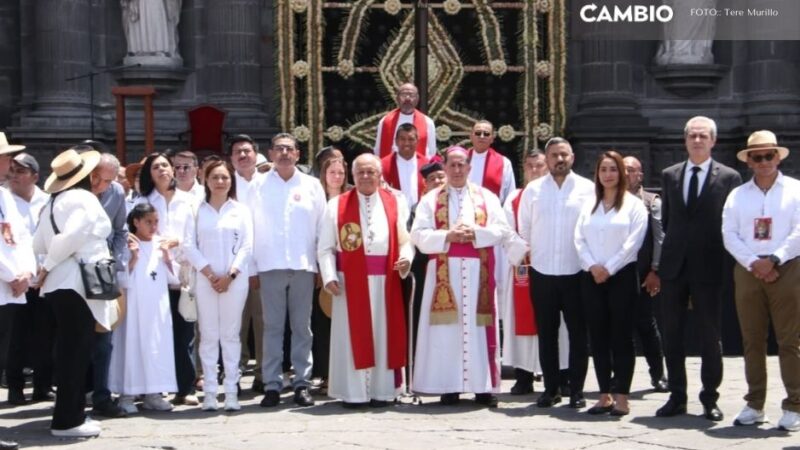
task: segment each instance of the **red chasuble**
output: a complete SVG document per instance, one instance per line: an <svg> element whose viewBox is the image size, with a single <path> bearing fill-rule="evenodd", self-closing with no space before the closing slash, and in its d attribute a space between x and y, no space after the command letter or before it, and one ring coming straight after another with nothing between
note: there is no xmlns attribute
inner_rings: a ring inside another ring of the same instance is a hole
<svg viewBox="0 0 800 450"><path fill-rule="evenodd" d="M398 156L397 152L392 152L391 154L386 156L381 159L383 177L387 184L393 188L402 191L397 164L397 160ZM428 163L428 159L424 155L416 154L417 166L418 201L420 199L425 191L425 181L418 169Z"/></svg>
<svg viewBox="0 0 800 450"><path fill-rule="evenodd" d="M379 144L379 156L382 158L392 153L392 147L394 143L396 130L400 114L399 107L388 113L384 118L381 130L381 135L377 137ZM427 154L427 125L424 113L416 109L413 111L413 124L417 131L418 140L416 154L424 156Z"/></svg>
<svg viewBox="0 0 800 450"><path fill-rule="evenodd" d="M353 189L339 196L338 211L338 223L340 242L342 249L339 271L345 273L344 286L346 294L350 336L355 368L362 369L374 367L375 359L366 255L364 249L359 210L359 203L357 191ZM386 270L385 293L388 354L388 369L399 369L406 365L407 337L400 274L392 268L399 257L397 201L392 193L380 188L379 193L386 214L389 231L389 252L386 259Z"/></svg>
<svg viewBox="0 0 800 450"><path fill-rule="evenodd" d="M486 161L484 167L484 171L482 179L482 187L486 188L499 197L502 184L503 174L503 156L492 148L487 149ZM474 149L470 149L470 159L473 155Z"/></svg>
<svg viewBox="0 0 800 450"><path fill-rule="evenodd" d="M527 263L529 262L527 256L519 267L513 267L513 298L515 314L515 334L519 336L532 336L538 334L538 329L535 318L535 312L530 295L530 290L529 285L530 281ZM519 208L522 196L522 190L512 202L512 207L516 228L519 229Z"/></svg>

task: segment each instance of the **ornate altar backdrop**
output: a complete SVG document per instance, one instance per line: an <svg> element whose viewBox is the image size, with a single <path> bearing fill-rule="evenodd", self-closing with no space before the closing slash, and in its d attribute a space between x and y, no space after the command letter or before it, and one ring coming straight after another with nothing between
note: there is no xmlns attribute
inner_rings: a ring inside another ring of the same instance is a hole
<svg viewBox="0 0 800 450"><path fill-rule="evenodd" d="M490 1L486 0L429 1L428 113L435 121L438 148L467 140L473 121L484 118L493 122L497 133L495 147L516 162L526 149L537 147L552 136L562 132L565 122L566 25L565 0ZM414 79L414 0L381 0L324 1L318 0L277 0L275 6L275 23L277 74L278 123L281 129L291 131L310 151L308 157L317 149L330 144L341 146L350 156L372 147L378 121L393 104L396 86Z"/></svg>

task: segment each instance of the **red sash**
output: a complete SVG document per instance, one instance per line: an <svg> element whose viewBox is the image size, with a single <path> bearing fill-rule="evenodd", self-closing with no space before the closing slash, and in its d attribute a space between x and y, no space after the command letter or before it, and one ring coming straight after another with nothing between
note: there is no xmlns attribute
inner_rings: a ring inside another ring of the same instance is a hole
<svg viewBox="0 0 800 450"><path fill-rule="evenodd" d="M538 334L538 330L535 313L530 295L530 284L528 268L528 260L527 256L520 266L512 268L513 272L513 293L515 328L515 335L520 336L533 336ZM519 190L519 194L512 202L512 207L515 223L515 228L519 230L519 208L522 196L522 190Z"/></svg>
<svg viewBox="0 0 800 450"><path fill-rule="evenodd" d="M369 286L368 282L367 257L364 250L357 191L353 189L339 196L338 211L339 239L342 248L340 272L345 272L344 287L347 294L347 306L350 336L355 369L364 369L374 367L375 361ZM388 369L399 369L406 365L406 330L404 306L399 273L392 268L399 257L399 247L397 230L398 222L397 202L393 194L385 189L379 189L379 194L386 214L389 231L389 252L386 259L386 269L385 294L388 356Z"/></svg>
<svg viewBox="0 0 800 450"><path fill-rule="evenodd" d="M482 180L482 187L486 188L499 197L502 183L503 173L503 156L490 147L487 151ZM472 156L475 149L470 149L470 159Z"/></svg>
<svg viewBox="0 0 800 450"><path fill-rule="evenodd" d="M399 107L390 112L384 117L381 129L381 134L378 138L379 145L379 156L382 158L392 153L392 149L395 139L395 135L400 113ZM416 152L419 155L426 156L427 152L427 124L424 113L415 109L413 115L413 124L417 131L418 140Z"/></svg>
<svg viewBox="0 0 800 450"><path fill-rule="evenodd" d="M381 159L383 177L387 184L393 188L398 190L402 190L397 165L397 160L398 156L397 152L392 152L391 154L386 156ZM428 158L417 153L416 155L417 165L417 181L418 187L417 198L420 199L425 191L425 180L419 171L421 167L428 163Z"/></svg>

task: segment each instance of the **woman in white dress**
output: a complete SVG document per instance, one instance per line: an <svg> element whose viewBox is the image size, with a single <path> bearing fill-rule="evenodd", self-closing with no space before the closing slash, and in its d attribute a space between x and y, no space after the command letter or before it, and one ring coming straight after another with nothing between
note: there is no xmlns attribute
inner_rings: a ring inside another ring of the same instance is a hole
<svg viewBox="0 0 800 450"><path fill-rule="evenodd" d="M126 317L114 335L114 350L110 367L109 384L111 390L120 393L119 406L129 414L137 412L134 400L136 395L144 394L143 409L166 411L172 410L172 405L162 398L162 392L173 392L177 390L172 342L172 321L170 311L168 288L169 278L175 278L166 242L156 235L159 218L155 209L151 204L143 203L135 206L128 217L129 236L128 243L130 254L126 310Z"/></svg>
<svg viewBox="0 0 800 450"><path fill-rule="evenodd" d="M216 161L209 164L205 170L205 201L200 204L196 216L196 233L187 240L184 251L197 272L196 285L200 339L199 351L204 374L216 374L219 349L221 345L225 376L224 381L225 402L224 407L226 411L234 411L242 409L238 402L239 361L241 350L240 333L242 322L242 315L248 292L249 261L252 253L252 219L247 207L236 201L236 185L233 181L234 171L230 164L222 161ZM202 409L208 411L216 411L218 385L216 376L207 376L204 383L204 397Z"/></svg>

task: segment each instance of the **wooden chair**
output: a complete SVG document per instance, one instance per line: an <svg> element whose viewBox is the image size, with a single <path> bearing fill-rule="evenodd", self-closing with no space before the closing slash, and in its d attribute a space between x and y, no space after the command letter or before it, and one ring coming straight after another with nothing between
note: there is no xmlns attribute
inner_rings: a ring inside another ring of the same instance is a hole
<svg viewBox="0 0 800 450"><path fill-rule="evenodd" d="M187 121L189 126L186 131L179 133L178 137L184 149L192 150L199 155L206 155L211 153L222 154L224 151L224 141L227 137L227 133L224 130L224 124L227 112L211 105L200 105L187 111ZM188 146L186 142L186 136L188 136Z"/></svg>

